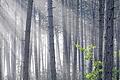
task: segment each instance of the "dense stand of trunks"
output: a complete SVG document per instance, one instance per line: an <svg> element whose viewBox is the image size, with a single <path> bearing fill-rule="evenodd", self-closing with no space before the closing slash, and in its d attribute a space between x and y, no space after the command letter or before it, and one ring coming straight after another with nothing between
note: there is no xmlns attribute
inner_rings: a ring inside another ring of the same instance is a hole
<svg viewBox="0 0 120 80"><path fill-rule="evenodd" d="M119 6L120 0L63 0L0 0L0 29L1 27L0 34L0 80L58 80L86 80L86 78L89 80L119 80L120 72L119 65L120 59L119 60L120 54L119 55L120 46L120 4ZM86 53L85 51L90 45L95 46L90 52ZM90 53L92 52L91 58L88 61L86 58L86 54ZM97 68L95 65L96 60L102 63ZM93 73L96 69L100 69L101 71ZM97 76L92 75L97 73Z"/></svg>

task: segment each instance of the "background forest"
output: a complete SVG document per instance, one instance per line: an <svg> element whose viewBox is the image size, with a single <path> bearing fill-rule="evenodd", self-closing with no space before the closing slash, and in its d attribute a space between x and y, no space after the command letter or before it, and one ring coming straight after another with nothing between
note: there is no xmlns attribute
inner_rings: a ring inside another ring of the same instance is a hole
<svg viewBox="0 0 120 80"><path fill-rule="evenodd" d="M120 80L120 50L120 0L0 0L0 80Z"/></svg>

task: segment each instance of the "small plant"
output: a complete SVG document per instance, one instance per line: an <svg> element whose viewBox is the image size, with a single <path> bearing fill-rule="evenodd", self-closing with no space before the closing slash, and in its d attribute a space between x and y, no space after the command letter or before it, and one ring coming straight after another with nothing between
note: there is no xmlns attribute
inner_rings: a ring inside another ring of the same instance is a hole
<svg viewBox="0 0 120 80"><path fill-rule="evenodd" d="M103 64L99 61L94 61L93 64L94 68L90 73L86 73L85 76L87 80L97 80L99 76L98 77L99 72L102 72L102 69L99 69L99 66Z"/></svg>
<svg viewBox="0 0 120 80"><path fill-rule="evenodd" d="M99 70L99 66L102 66L102 62L98 60L96 61L94 61L92 57L93 57L93 49L97 47L93 45L90 45L86 48L82 48L77 44L76 46L80 51L85 53L85 58L84 59L88 61L91 60L92 60L93 64L93 68L94 67L92 71L88 73L85 73L85 78L88 80L97 80L99 76L98 77L99 72L102 72L104 70L100 69Z"/></svg>
<svg viewBox="0 0 120 80"><path fill-rule="evenodd" d="M94 61L93 58L93 51L95 47L96 49L96 46L92 45L90 45L85 48L81 48L80 45L76 44L76 46L82 53L83 51L85 56L84 60L88 61L92 60L93 64L93 70L91 72L87 73L85 73L85 76L86 80L96 80L100 77L98 76L100 72L103 72L103 69L99 69L99 66L102 66L102 62L98 60ZM116 77L117 73L120 73L120 70L117 70L115 66L112 71L113 76L112 74L112 80L116 80ZM113 53L117 54L117 52L115 52ZM119 52L120 52L120 51L119 50ZM101 75L101 77L102 77L102 76Z"/></svg>
<svg viewBox="0 0 120 80"><path fill-rule="evenodd" d="M116 80L116 77L117 73L120 73L120 70L117 70L115 66L112 70L112 79L115 80Z"/></svg>

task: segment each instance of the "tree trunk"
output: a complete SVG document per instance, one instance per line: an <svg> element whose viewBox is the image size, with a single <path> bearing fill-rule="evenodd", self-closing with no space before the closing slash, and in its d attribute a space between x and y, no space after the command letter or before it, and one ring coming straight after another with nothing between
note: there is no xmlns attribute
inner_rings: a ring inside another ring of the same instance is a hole
<svg viewBox="0 0 120 80"><path fill-rule="evenodd" d="M114 26L113 28L114 24L114 20L113 22L114 16L114 0L106 0L106 21L105 19L106 23L105 30L106 30L105 37L105 43L104 47L105 45L104 56L104 80L112 80L112 76L113 62L113 51L114 43L113 45L114 33Z"/></svg>
<svg viewBox="0 0 120 80"><path fill-rule="evenodd" d="M103 57L102 58L103 54L103 38L104 24L104 12L105 4L105 0L99 0L99 53L98 58L99 56L99 61L103 62L102 61ZM102 80L102 72L99 72L99 76L98 80ZM98 69L102 69L102 65L98 67L100 68Z"/></svg>
<svg viewBox="0 0 120 80"><path fill-rule="evenodd" d="M120 11L117 12L119 12L117 17L119 18L117 22L117 34L116 32L117 36L115 37L117 37L116 41L117 39L117 53L116 58L117 58L116 62L117 66L117 71L119 71L120 70L119 66L120 68L120 40L119 42L120 38L120 22L119 24L120 20L120 17L119 19L120 15ZM119 80L119 76L120 72L117 72L116 76L116 80ZM120 4L120 1L119 2ZM120 10L120 7L119 8Z"/></svg>
<svg viewBox="0 0 120 80"><path fill-rule="evenodd" d="M65 4L66 4L65 0L62 0L62 19L63 33L63 80L67 80L67 76L68 78L67 73L67 65L68 61L67 63L68 59L68 55L67 42L67 27L66 23L67 17L66 19L67 15L66 17L67 12L65 8Z"/></svg>
<svg viewBox="0 0 120 80"><path fill-rule="evenodd" d="M69 23L68 31L69 29L68 34L68 80L71 80L70 71L70 55L72 50L71 49L71 45L72 47L71 42L71 28L72 24L71 26L72 22L71 24L72 18L71 20L72 16L72 13L71 15L72 11L73 10L69 9L68 14L69 19L68 17L69 22L68 25ZM68 6L71 7L70 2L71 4L71 0L69 0L69 2Z"/></svg>
<svg viewBox="0 0 120 80"><path fill-rule="evenodd" d="M25 35L25 42L24 55L23 69L23 80L30 80L29 77L29 50L30 36L31 24L32 10L33 4L33 0L29 0L28 2L27 13L26 28Z"/></svg>
<svg viewBox="0 0 120 80"><path fill-rule="evenodd" d="M76 19L76 28L74 34L75 32L75 41L74 39L75 43L74 45L76 45L79 41L78 42L79 38L78 40L79 37L79 0L77 0L76 3L77 4L76 9L76 14L77 12ZM77 52L78 48L77 50L76 46L74 46L74 53L73 66L73 71L72 80L77 80Z"/></svg>
<svg viewBox="0 0 120 80"><path fill-rule="evenodd" d="M53 20L53 15L52 4L52 0L48 0L48 26L49 24L48 29L48 36L49 42L48 40L49 45L47 46L49 46L50 60L51 74L51 78L52 80L56 80L56 71L55 60L55 56L54 43L54 33Z"/></svg>
<svg viewBox="0 0 120 80"><path fill-rule="evenodd" d="M37 28L36 23L36 16L35 5L34 7L34 55L35 61L34 59L35 63L35 72L36 80L40 80L39 79L38 66L38 57L37 54L38 56L37 51L37 30L36 26Z"/></svg>
<svg viewBox="0 0 120 80"><path fill-rule="evenodd" d="M116 59L117 57L116 61L117 67L116 66L117 71L119 71L119 66L120 68L119 64L120 66L119 62L120 58L119 60L119 55L120 43L119 39L120 41L120 35L119 37L120 31L119 32L120 29L118 29L117 36L117 52ZM119 80L119 75L120 73L118 72L117 72L116 76L116 80Z"/></svg>
<svg viewBox="0 0 120 80"><path fill-rule="evenodd" d="M81 0L80 4L81 6L80 5L81 15L81 43L80 41L81 45L81 48L83 48L83 14L82 5L83 1ZM84 80L84 54L85 53L81 52L81 57L82 61L81 65L82 63L82 80Z"/></svg>
<svg viewBox="0 0 120 80"><path fill-rule="evenodd" d="M57 63L58 67L59 72L60 70L59 74L61 77L62 73L62 69L61 71L62 68L60 55L60 51L59 38L59 34L57 30L55 30L56 38L56 45L57 43L56 47L56 51L57 55L56 53L58 60L57 58L58 61ZM62 78L59 79L62 80Z"/></svg>
<svg viewBox="0 0 120 80"><path fill-rule="evenodd" d="M39 26L38 30L39 28L38 32L39 31L38 33L39 37L38 35L39 38L38 39L39 43L38 48L39 46L38 50L39 48L39 55L38 53L39 59L38 58L39 69L38 67L39 71L39 79L41 80L41 69L40 71L41 67L41 54L40 56L41 52L41 15L39 10Z"/></svg>
<svg viewBox="0 0 120 80"><path fill-rule="evenodd" d="M9 43L5 44L5 51L6 55L5 53L7 67L7 76L8 80L11 80L11 73L10 60L10 56L11 58L10 53L10 35L8 36L9 40L8 39ZM8 45L8 46L7 47L7 45Z"/></svg>
<svg viewBox="0 0 120 80"><path fill-rule="evenodd" d="M11 62L12 66L11 64L12 74L12 80L16 80L16 37L13 37L15 38L11 38L14 40L10 42L13 44L14 44L11 50L11 54L12 52L11 57Z"/></svg>
<svg viewBox="0 0 120 80"><path fill-rule="evenodd" d="M1 45L2 47L1 41L2 41L0 37L0 80L3 80L2 77L3 79L2 75L3 77L2 70L2 49Z"/></svg>

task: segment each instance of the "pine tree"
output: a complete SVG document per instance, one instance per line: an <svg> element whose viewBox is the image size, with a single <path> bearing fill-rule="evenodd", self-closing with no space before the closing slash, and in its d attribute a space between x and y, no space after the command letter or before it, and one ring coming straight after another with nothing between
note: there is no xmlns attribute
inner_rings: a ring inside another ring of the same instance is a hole
<svg viewBox="0 0 120 80"><path fill-rule="evenodd" d="M25 38L25 42L24 55L23 69L23 80L29 80L29 50L30 38L31 24L32 10L33 4L33 0L28 0L27 14L26 25Z"/></svg>
<svg viewBox="0 0 120 80"><path fill-rule="evenodd" d="M48 42L49 49L50 59L50 63L51 71L50 69L51 73L51 78L52 80L56 80L56 71L55 60L55 56L54 43L54 32L53 19L53 11L52 4L52 0L48 0L48 36L49 44Z"/></svg>
<svg viewBox="0 0 120 80"><path fill-rule="evenodd" d="M114 16L114 0L106 0L105 4L106 2L106 20L104 21L106 21L105 25L106 23L105 28L105 32L106 30L105 35L105 43L104 48L105 46L104 53L104 80L112 80L112 76L113 64L113 51L114 43L113 45L114 33L114 20L113 22Z"/></svg>

